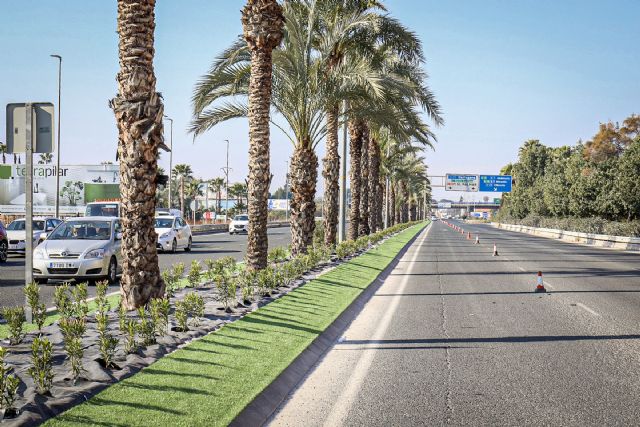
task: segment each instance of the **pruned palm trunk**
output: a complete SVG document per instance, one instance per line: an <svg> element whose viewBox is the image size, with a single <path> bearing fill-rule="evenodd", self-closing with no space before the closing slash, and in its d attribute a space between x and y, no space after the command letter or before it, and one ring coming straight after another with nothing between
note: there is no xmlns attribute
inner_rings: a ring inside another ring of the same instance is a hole
<svg viewBox="0 0 640 427"><path fill-rule="evenodd" d="M336 238L338 222L339 208L339 179L340 157L338 153L338 134L339 130L338 123L339 107L337 103L327 111L327 130L326 153L323 163L324 193L323 210L324 232L324 241L325 245L332 246L336 244Z"/></svg>
<svg viewBox="0 0 640 427"><path fill-rule="evenodd" d="M382 203L383 203L385 187L383 182L379 182L378 184L377 195L378 204L377 215L377 220L378 230L382 230L383 226L383 212Z"/></svg>
<svg viewBox="0 0 640 427"><path fill-rule="evenodd" d="M360 207L359 236L368 235L370 230L369 225L369 200L370 196L369 189L369 137L370 133L367 125L364 124L362 138L361 166L360 193L361 191Z"/></svg>
<svg viewBox="0 0 640 427"><path fill-rule="evenodd" d="M180 209L183 216L185 216L186 215L185 210L185 195L184 180L184 176L180 176Z"/></svg>
<svg viewBox="0 0 640 427"><path fill-rule="evenodd" d="M389 226L392 226L397 223L396 218L396 200L395 185L393 181L390 182L389 209Z"/></svg>
<svg viewBox="0 0 640 427"><path fill-rule="evenodd" d="M247 187L248 239L246 258L247 266L252 270L264 269L267 265L268 241L267 235L268 193L270 182L270 133L269 120L272 86L272 51L282 42L284 19L281 6L274 0L248 0L242 11L243 34L251 53L251 71L248 96L249 142L249 170Z"/></svg>
<svg viewBox="0 0 640 427"><path fill-rule="evenodd" d="M145 305L151 298L160 297L164 294L164 284L160 275L156 246L157 236L154 230L155 202L158 147L163 138L162 133L163 106L160 94L156 92L156 80L153 67L155 17L154 12L155 0L118 0L117 31L119 35L119 58L120 70L117 75L118 95L109 103L115 114L118 131L118 155L120 162L121 219L123 234L121 245L122 257L122 277L120 281L123 306L129 310Z"/></svg>
<svg viewBox="0 0 640 427"><path fill-rule="evenodd" d="M379 229L380 223L378 218L380 213L381 201L379 198L379 186L380 176L379 172L380 160L380 153L378 144L375 137L371 136L368 141L369 147L368 151L369 157L369 186L368 191L369 195L369 224L370 232L374 233Z"/></svg>
<svg viewBox="0 0 640 427"><path fill-rule="evenodd" d="M401 206L401 222L404 223L408 222L409 218L408 216L409 208L409 195L407 186L405 182L401 180L400 184L402 201Z"/></svg>
<svg viewBox="0 0 640 427"><path fill-rule="evenodd" d="M299 254L306 253L308 247L313 243L313 234L315 227L315 198L318 162L317 157L313 149L307 148L301 144L297 144L291 159L291 186L292 198L290 206L291 208L291 232L292 236L291 251L294 256Z"/></svg>
<svg viewBox="0 0 640 427"><path fill-rule="evenodd" d="M352 240L357 239L359 231L361 188L360 182L361 172L361 167L362 129L362 123L359 119L354 121L349 121L349 132L350 180L351 198L351 202L349 218L350 223L349 225L348 238Z"/></svg>

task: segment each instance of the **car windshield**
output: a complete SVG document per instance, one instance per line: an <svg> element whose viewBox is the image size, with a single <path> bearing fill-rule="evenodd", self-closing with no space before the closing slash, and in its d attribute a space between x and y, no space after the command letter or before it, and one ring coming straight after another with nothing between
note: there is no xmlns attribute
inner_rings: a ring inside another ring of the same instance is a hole
<svg viewBox="0 0 640 427"><path fill-rule="evenodd" d="M155 221L155 228L172 228L173 224L173 218L156 218Z"/></svg>
<svg viewBox="0 0 640 427"><path fill-rule="evenodd" d="M24 231L26 226L26 221L24 220L17 220L10 223L6 230L20 231ZM34 231L37 230L44 230L45 228L45 221L39 220L34 220L33 223L33 227Z"/></svg>
<svg viewBox="0 0 640 427"><path fill-rule="evenodd" d="M55 229L48 238L50 240L109 240L111 237L111 223L107 221L70 221L62 224Z"/></svg>
<svg viewBox="0 0 640 427"><path fill-rule="evenodd" d="M246 215L238 215L234 217L235 222L236 221L248 221L248 216Z"/></svg>

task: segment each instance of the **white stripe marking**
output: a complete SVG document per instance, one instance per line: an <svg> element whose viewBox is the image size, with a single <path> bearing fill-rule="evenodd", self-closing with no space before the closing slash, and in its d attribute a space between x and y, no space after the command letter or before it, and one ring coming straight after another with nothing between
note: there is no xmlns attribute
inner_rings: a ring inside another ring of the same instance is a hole
<svg viewBox="0 0 640 427"><path fill-rule="evenodd" d="M328 416L323 425L326 427L332 427L344 424L349 410L352 406L358 394L371 366L376 349L364 349L352 373L346 386L333 406ZM371 340L378 341L384 337L399 304L403 293L409 280L410 276L404 276L402 281L397 291L397 294L388 306ZM419 251L425 240L431 227L432 222L425 231L406 271L411 271L415 264Z"/></svg>
<svg viewBox="0 0 640 427"><path fill-rule="evenodd" d="M577 306L581 308L595 316L601 316L597 312L585 305L581 303L576 303Z"/></svg>
<svg viewBox="0 0 640 427"><path fill-rule="evenodd" d="M552 289L554 289L554 286L549 283L545 281L544 280L543 284L548 287Z"/></svg>
<svg viewBox="0 0 640 427"><path fill-rule="evenodd" d="M522 267L518 267L521 271L525 272L526 270Z"/></svg>

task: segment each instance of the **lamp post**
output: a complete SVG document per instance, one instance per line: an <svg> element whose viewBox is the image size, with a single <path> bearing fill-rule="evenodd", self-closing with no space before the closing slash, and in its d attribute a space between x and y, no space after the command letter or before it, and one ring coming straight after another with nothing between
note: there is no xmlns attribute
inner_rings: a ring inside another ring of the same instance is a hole
<svg viewBox="0 0 640 427"><path fill-rule="evenodd" d="M172 203L172 149L173 119L166 115L162 116L170 122L170 145L169 155L170 157L169 162L169 166L168 199L168 208L171 209Z"/></svg>
<svg viewBox="0 0 640 427"><path fill-rule="evenodd" d="M285 186L285 197L286 201L285 214L285 221L288 221L289 203L289 197L288 182L289 180L288 161L286 161L286 165Z"/></svg>
<svg viewBox="0 0 640 427"><path fill-rule="evenodd" d="M225 193L226 200L225 205L225 222L228 222L228 214L229 206L228 204L229 200L229 196L228 192L229 188L229 173L230 169L228 163L229 165L229 140L223 140L227 143L226 156L226 167L222 168L221 168L224 173L226 178Z"/></svg>
<svg viewBox="0 0 640 427"><path fill-rule="evenodd" d="M340 170L339 207L338 241L339 242L346 240L346 213L348 208L347 203L347 180L346 176L347 172L347 157L348 153L347 146L347 120L345 120L343 127L343 142ZM347 101L344 101L344 113L346 117L348 106Z"/></svg>
<svg viewBox="0 0 640 427"><path fill-rule="evenodd" d="M57 137L56 176L56 187L55 210L55 217L59 218L60 209L59 208L60 186L60 138L61 130L60 126L61 120L61 70L62 56L53 53L50 57L57 58L59 62L58 67L58 116Z"/></svg>

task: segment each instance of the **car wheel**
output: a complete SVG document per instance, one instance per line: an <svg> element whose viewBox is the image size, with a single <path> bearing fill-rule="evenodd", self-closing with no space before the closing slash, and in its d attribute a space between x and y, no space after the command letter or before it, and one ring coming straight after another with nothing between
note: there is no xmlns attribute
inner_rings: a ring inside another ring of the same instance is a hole
<svg viewBox="0 0 640 427"><path fill-rule="evenodd" d="M171 251L171 253L175 253L177 249L177 242L175 238L172 242Z"/></svg>
<svg viewBox="0 0 640 427"><path fill-rule="evenodd" d="M0 262L6 262L8 254L8 247L7 242L3 240L4 241L0 241Z"/></svg>
<svg viewBox="0 0 640 427"><path fill-rule="evenodd" d="M190 236L189 238L187 247L185 247L185 251L188 252L190 252L192 247L192 239Z"/></svg>
<svg viewBox="0 0 640 427"><path fill-rule="evenodd" d="M112 256L109 263L107 280L108 280L110 284L115 284L117 280L117 263L116 259Z"/></svg>

